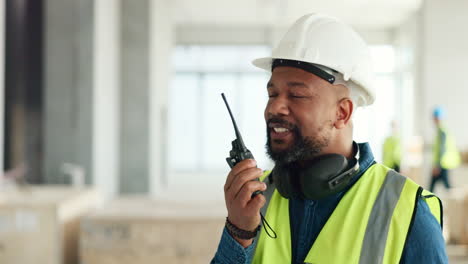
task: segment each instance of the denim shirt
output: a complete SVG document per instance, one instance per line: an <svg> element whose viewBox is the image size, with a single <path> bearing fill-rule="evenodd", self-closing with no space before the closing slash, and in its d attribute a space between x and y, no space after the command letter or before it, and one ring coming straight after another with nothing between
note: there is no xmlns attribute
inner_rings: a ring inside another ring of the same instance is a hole
<svg viewBox="0 0 468 264"><path fill-rule="evenodd" d="M369 145L367 143L359 144L360 154L359 162L360 164L360 172L354 177L349 185L344 191L326 198L318 200L289 199L290 222L292 245L292 264L302 264L319 233L336 207L343 196L375 161ZM413 264L426 263L448 263L442 231L438 222L421 196L417 203L417 208L413 225L409 233L404 249L401 263L409 263ZM222 235L217 251L211 263L214 264L246 264L251 263L255 249L253 244L245 249L233 239L225 228Z"/></svg>

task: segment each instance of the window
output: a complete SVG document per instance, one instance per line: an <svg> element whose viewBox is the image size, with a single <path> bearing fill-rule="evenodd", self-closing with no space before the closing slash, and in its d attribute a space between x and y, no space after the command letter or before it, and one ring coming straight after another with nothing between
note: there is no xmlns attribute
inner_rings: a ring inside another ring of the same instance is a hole
<svg viewBox="0 0 468 264"><path fill-rule="evenodd" d="M257 161L260 168L271 169L272 166L265 153L266 129L263 113L268 98L266 90L266 84L270 74L251 65L253 59L269 55L269 48L265 46L177 46L173 59L175 73L169 93L168 126L168 182L169 188L192 188L198 185L205 187L212 184L222 191L222 185L229 170L229 166L225 160L231 149L231 141L235 139L234 129L227 110L221 97L221 92L225 94L232 110L246 146L250 149Z"/></svg>
<svg viewBox="0 0 468 264"><path fill-rule="evenodd" d="M398 115L398 103L396 99L398 95L395 68L395 51L393 46L386 45L370 46L374 72L374 86L376 94L376 99L373 105L358 109L354 119L355 126L354 137L357 142L369 142L372 148L374 156L377 161L381 161L382 153L382 146L385 139L391 132L391 121L397 119L399 122Z"/></svg>

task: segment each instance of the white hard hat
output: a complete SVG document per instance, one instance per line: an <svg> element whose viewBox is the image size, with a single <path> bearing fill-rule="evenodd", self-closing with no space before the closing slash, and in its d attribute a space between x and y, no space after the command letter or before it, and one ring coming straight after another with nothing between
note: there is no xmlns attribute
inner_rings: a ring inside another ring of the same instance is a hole
<svg viewBox="0 0 468 264"><path fill-rule="evenodd" d="M368 47L361 37L349 26L343 23L335 18L318 14L309 14L302 17L296 21L272 52L272 57L260 58L253 61L254 66L270 71L272 70L272 64L275 59L282 59L309 63L317 66L321 69L331 69L341 74L337 80L351 89L351 94L355 96L357 106L372 104L375 99L375 95L372 85L372 76L370 52ZM336 76L337 74L332 71L326 71Z"/></svg>

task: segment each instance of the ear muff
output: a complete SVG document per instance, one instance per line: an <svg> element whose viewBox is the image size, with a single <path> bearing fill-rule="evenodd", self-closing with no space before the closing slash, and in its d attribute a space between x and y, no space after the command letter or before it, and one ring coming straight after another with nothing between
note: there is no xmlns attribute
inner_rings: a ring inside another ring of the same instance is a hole
<svg viewBox="0 0 468 264"><path fill-rule="evenodd" d="M354 158L349 162L344 156L337 154L329 154L317 158L306 168L302 170L299 176L301 192L304 198L309 199L318 200L341 191L348 185L352 178L359 170L358 160Z"/></svg>
<svg viewBox="0 0 468 264"><path fill-rule="evenodd" d="M292 178L294 177L291 172L290 174L291 169L285 166L275 166L271 173L274 182L277 190L282 196L288 199L298 195L298 191L294 186L292 182Z"/></svg>
<svg viewBox="0 0 468 264"><path fill-rule="evenodd" d="M319 156L313 160L303 168L298 168L292 165L283 165L275 166L272 172L272 177L278 191L282 196L289 199L296 196L300 196L307 199L319 200L335 193L342 191L349 183L354 175L359 172L359 147L354 141L353 144L356 154L351 160L347 160L344 156L337 154L330 154Z"/></svg>

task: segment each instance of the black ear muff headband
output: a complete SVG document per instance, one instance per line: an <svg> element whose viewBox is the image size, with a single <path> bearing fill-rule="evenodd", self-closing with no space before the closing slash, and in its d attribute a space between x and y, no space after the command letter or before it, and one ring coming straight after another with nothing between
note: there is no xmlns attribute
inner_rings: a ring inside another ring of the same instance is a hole
<svg viewBox="0 0 468 264"><path fill-rule="evenodd" d="M281 66L286 66L298 68L304 70L313 74L332 84L333 84L335 80L334 76L330 74L316 66L310 63L292 60L282 59L274 59L272 63L272 72L276 67Z"/></svg>

